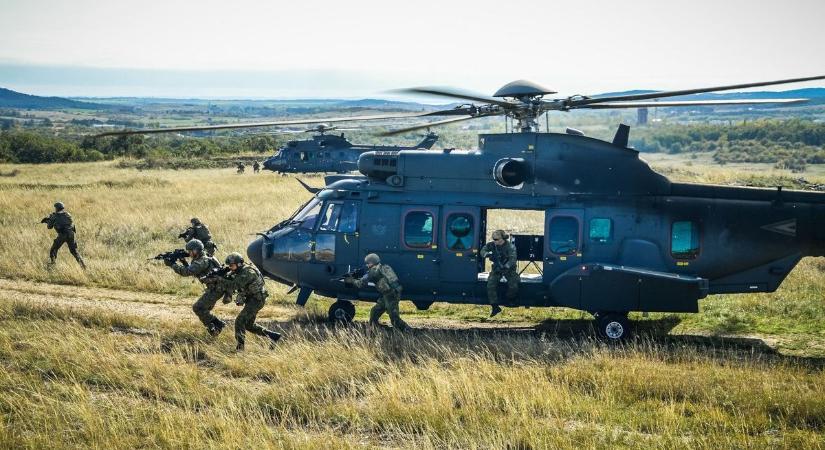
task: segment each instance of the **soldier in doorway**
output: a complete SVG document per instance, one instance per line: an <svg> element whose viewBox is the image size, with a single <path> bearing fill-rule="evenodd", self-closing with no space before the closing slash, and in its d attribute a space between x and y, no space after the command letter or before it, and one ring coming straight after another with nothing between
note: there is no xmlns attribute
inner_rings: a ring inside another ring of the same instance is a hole
<svg viewBox="0 0 825 450"><path fill-rule="evenodd" d="M501 312L501 309L497 291L498 285L503 276L507 281L507 290L506 297L509 302L515 299L518 293L519 283L519 276L517 272L517 259L515 245L509 240L509 236L504 230L495 230L492 234L492 241L485 244L480 253L483 258L489 258L493 264L487 282L487 289L488 299L491 305L491 318Z"/></svg>

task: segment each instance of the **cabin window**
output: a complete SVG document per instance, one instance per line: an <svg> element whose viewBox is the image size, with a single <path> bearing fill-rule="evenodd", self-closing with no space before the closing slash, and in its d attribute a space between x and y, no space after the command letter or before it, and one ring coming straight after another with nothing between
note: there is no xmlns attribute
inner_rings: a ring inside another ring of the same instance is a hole
<svg viewBox="0 0 825 450"><path fill-rule="evenodd" d="M315 240L315 260L321 262L334 262L335 258L335 235L330 233L316 235Z"/></svg>
<svg viewBox="0 0 825 450"><path fill-rule="evenodd" d="M474 229L473 216L468 213L459 213L457 214L452 214L447 218L446 225L446 244L450 250L458 250L456 251L472 249L474 241Z"/></svg>
<svg viewBox="0 0 825 450"><path fill-rule="evenodd" d="M699 239L699 233L697 225L690 221L679 221L673 223L671 235L671 255L677 259L694 259L698 256L700 248Z"/></svg>
<svg viewBox="0 0 825 450"><path fill-rule="evenodd" d="M612 223L611 219L605 218L594 218L590 220L589 235L590 242L601 243L607 243L611 241L612 235Z"/></svg>
<svg viewBox="0 0 825 450"><path fill-rule="evenodd" d="M300 152L300 159L303 161L308 161L310 158L310 153L308 152Z"/></svg>
<svg viewBox="0 0 825 450"><path fill-rule="evenodd" d="M562 255L568 255L573 254L578 250L579 238L579 222L577 218L569 216L556 216L551 219L549 226L550 230L550 250L553 254Z"/></svg>
<svg viewBox="0 0 825 450"><path fill-rule="evenodd" d="M404 241L406 246L413 248L430 248L433 244L433 217L432 213L425 211L411 211L404 217Z"/></svg>

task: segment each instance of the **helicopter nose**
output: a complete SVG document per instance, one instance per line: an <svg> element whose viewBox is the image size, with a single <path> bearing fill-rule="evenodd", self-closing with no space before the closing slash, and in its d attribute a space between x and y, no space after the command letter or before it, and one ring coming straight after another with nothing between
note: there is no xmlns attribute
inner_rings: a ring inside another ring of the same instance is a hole
<svg viewBox="0 0 825 450"><path fill-rule="evenodd" d="M278 282L289 286L293 286L294 282L289 280L295 280L297 275L297 269L294 264L283 261L276 261L271 258L267 259L267 251L271 257L272 247L272 238L268 239L263 237L259 237L248 245L247 250L247 255L250 261L264 274L268 277Z"/></svg>
<svg viewBox="0 0 825 450"><path fill-rule="evenodd" d="M266 169L272 171L278 171L282 168L283 164L280 161L279 162L275 156L264 161L263 166Z"/></svg>
<svg viewBox="0 0 825 450"><path fill-rule="evenodd" d="M255 266L262 270L263 266L263 250L264 238L260 237L248 244L247 253L249 260L253 262Z"/></svg>

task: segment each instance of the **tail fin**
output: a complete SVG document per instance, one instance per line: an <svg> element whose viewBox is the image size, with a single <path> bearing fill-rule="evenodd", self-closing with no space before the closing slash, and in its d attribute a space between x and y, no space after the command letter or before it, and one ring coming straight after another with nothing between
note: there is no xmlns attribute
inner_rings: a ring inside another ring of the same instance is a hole
<svg viewBox="0 0 825 450"><path fill-rule="evenodd" d="M436 133L429 132L425 137L420 143L416 145L416 148L421 149L431 149L432 147L437 141L439 137Z"/></svg>

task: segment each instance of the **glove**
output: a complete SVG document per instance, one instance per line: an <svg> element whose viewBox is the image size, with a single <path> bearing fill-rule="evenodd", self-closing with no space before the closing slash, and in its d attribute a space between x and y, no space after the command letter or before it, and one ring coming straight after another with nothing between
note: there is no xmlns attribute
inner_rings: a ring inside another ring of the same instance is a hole
<svg viewBox="0 0 825 450"><path fill-rule="evenodd" d="M241 306L245 304L245 299L242 295L238 295L236 298L236 302L235 302L237 306Z"/></svg>
<svg viewBox="0 0 825 450"><path fill-rule="evenodd" d="M169 267L171 267L175 265L175 261L171 259L164 259L164 264Z"/></svg>
<svg viewBox="0 0 825 450"><path fill-rule="evenodd" d="M232 294L230 293L225 293L223 297L222 302L223 304L227 304L231 302L232 298Z"/></svg>

